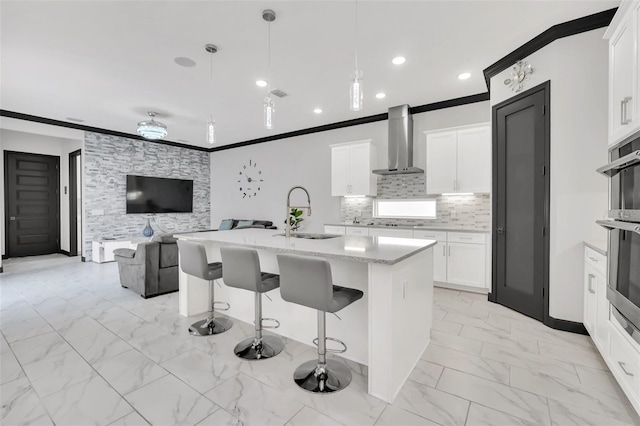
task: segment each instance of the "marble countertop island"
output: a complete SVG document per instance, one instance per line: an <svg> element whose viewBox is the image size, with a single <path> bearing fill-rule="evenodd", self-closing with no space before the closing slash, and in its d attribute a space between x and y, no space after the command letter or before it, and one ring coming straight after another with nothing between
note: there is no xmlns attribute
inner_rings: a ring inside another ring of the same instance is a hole
<svg viewBox="0 0 640 426"><path fill-rule="evenodd" d="M279 253L293 253L302 255L315 256L361 262L386 264L392 265L431 247L435 245L437 241L409 238L381 237L349 236L340 236L324 239L287 238L279 230L239 229L238 230L201 232L175 235L177 238L195 241L213 241L222 245L230 245L241 246L272 251Z"/></svg>
<svg viewBox="0 0 640 426"><path fill-rule="evenodd" d="M333 284L363 290L363 298L344 308L335 316L327 315L327 335L347 343L348 351L341 356L368 366L368 393L387 402L392 402L429 343L433 312L433 247L438 243L434 240L386 237L342 236L325 239L286 238L281 231L254 229L200 232L174 235L179 239L195 241L205 245L208 262L221 261L220 248L228 245L241 246L257 249L261 271L279 274L277 255L283 253L323 257L330 263ZM284 301L280 296L279 288L269 292L270 301L263 303L263 317L279 319L280 327L269 331L310 345L317 334L317 310ZM183 272L180 266L179 279L179 314L190 316L205 312L209 305L209 287L207 282ZM223 285L221 278L215 288L214 300L229 303L231 307L224 314L250 324L254 321L254 294L248 291Z"/></svg>

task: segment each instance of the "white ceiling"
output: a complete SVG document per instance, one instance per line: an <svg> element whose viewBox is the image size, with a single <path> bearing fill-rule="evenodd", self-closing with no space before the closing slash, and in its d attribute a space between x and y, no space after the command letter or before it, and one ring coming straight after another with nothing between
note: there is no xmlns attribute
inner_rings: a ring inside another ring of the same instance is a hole
<svg viewBox="0 0 640 426"><path fill-rule="evenodd" d="M146 110L159 111L158 120L169 126L168 140L199 146L209 146L205 140L205 124L211 110L217 123L218 146L385 112L388 107L406 103L415 106L485 92L483 69L555 24L618 6L619 0L549 1L358 1L359 64L364 73L365 108L357 114L348 109L348 84L354 65L354 1L0 1L1 70L0 105L2 109L64 121L70 117L84 120L84 125L135 134L137 122L146 118ZM267 79L267 25L260 12L269 7L278 14L272 25L272 85L290 94L276 101L275 129L267 130L262 127L262 101L267 89L255 86L256 79ZM178 66L173 59L177 57L189 57L198 64L191 68ZM220 50L212 56L203 49L206 43L216 44ZM390 60L399 54L407 58L405 65L395 66ZM466 81L457 80L457 75L466 70L473 75ZM211 87L209 60L213 59L214 83ZM388 96L380 101L373 95L384 91ZM325 111L318 116L312 111L317 106Z"/></svg>

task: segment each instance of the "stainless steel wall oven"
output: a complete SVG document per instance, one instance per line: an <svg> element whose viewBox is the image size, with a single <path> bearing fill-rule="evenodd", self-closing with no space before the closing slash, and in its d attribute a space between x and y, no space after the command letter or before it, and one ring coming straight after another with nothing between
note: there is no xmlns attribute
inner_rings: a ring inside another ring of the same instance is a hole
<svg viewBox="0 0 640 426"><path fill-rule="evenodd" d="M640 343L640 137L631 140L609 150L610 163L597 170L610 177L610 209L607 220L597 221L600 225L608 229L608 282L607 297L613 306L613 314L634 339Z"/></svg>

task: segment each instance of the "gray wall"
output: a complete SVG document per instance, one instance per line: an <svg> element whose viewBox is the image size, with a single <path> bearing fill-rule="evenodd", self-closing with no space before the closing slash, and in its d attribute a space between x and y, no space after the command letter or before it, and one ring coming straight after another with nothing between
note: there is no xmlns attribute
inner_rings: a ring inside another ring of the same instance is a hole
<svg viewBox="0 0 640 426"><path fill-rule="evenodd" d="M91 240L106 238L126 239L134 237L140 238L147 218L153 216L151 224L155 232L183 232L210 229L210 166L209 153L143 141L87 132L85 136L83 153L84 169L85 220L83 253L87 260L91 259ZM194 181L193 213L157 214L126 214L126 178L128 174L157 177L185 179L190 179Z"/></svg>

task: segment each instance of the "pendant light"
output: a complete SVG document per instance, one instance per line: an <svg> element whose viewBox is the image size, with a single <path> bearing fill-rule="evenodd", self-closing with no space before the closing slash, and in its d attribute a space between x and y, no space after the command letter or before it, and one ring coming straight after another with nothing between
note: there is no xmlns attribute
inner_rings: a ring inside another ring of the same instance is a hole
<svg viewBox="0 0 640 426"><path fill-rule="evenodd" d="M360 111L363 107L363 87L362 83L363 77L363 73L358 68L358 2L355 0L355 26L354 24L355 32L355 70L351 78L350 89L350 109L353 111Z"/></svg>
<svg viewBox="0 0 640 426"><path fill-rule="evenodd" d="M268 22L268 70L267 91L267 95L264 99L263 107L264 113L264 127L267 129L273 129L274 123L275 106L271 96L271 35L270 28L271 22L275 21L276 15L274 11L270 9L267 9L262 12L263 19Z"/></svg>
<svg viewBox="0 0 640 426"><path fill-rule="evenodd" d="M155 121L154 118L157 114L156 112L152 111L148 111L148 115L152 118L148 121L142 121L138 123L137 129L137 133L144 138L150 140L157 140L162 139L166 137L168 133L167 126L160 122Z"/></svg>
<svg viewBox="0 0 640 426"><path fill-rule="evenodd" d="M206 128L206 139L209 144L215 144L215 122L212 116L212 112L210 112L210 116ZM210 53L211 57L210 62L210 79L212 96L213 98L213 54L217 52L217 47L212 44L208 44L205 46L205 50Z"/></svg>

